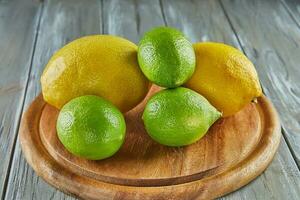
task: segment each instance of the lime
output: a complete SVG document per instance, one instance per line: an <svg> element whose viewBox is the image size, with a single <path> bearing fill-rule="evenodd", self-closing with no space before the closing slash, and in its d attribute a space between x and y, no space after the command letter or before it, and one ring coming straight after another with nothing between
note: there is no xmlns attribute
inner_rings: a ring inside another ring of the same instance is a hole
<svg viewBox="0 0 300 200"><path fill-rule="evenodd" d="M181 32L173 28L167 27L159 27L151 30L144 35L139 44L138 49L138 62L141 69L145 76L151 81L160 86L170 88L178 87L187 81L192 75L194 71L196 63L195 59L195 55L192 44L187 40Z"/></svg>
<svg viewBox="0 0 300 200"><path fill-rule="evenodd" d="M89 95L75 98L64 105L59 114L57 122L57 131L59 139L67 150L77 156L93 160L103 159L111 156L116 153L123 143L125 135L125 131L126 127L124 118L121 112L109 102L97 96Z"/></svg>
<svg viewBox="0 0 300 200"><path fill-rule="evenodd" d="M216 110L206 99L197 93L189 89L181 87L173 89L166 89L159 92L150 98L145 108L143 115L143 120L147 131L151 138L161 144L169 146L184 146L195 142L205 135L209 128L217 119L221 117L221 113Z"/></svg>

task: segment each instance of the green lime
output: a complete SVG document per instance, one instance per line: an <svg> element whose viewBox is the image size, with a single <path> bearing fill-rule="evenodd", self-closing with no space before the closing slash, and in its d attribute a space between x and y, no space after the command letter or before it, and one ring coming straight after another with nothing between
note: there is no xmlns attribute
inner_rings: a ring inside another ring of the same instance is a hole
<svg viewBox="0 0 300 200"><path fill-rule="evenodd" d="M140 67L142 71L149 80L160 86L170 88L178 87L187 81L192 75L195 69L195 65L196 63L194 50L192 45L185 37L181 32L173 28L167 27L159 27L151 30L144 35L139 44L138 51L138 62Z"/></svg>
<svg viewBox="0 0 300 200"><path fill-rule="evenodd" d="M161 144L169 146L184 146L195 142L205 135L209 128L217 119L221 117L221 113L216 110L203 96L189 89L181 87L173 89L166 89L157 93L148 101L143 114L143 120L147 131L151 138Z"/></svg>
<svg viewBox="0 0 300 200"><path fill-rule="evenodd" d="M75 155L81 157L92 160L97 160L106 158L111 156L119 150L124 140L126 127L124 118L121 112L109 102L97 96L87 95L89 96L83 96L73 99L63 106L59 114L57 122L57 131L59 139L66 149Z"/></svg>

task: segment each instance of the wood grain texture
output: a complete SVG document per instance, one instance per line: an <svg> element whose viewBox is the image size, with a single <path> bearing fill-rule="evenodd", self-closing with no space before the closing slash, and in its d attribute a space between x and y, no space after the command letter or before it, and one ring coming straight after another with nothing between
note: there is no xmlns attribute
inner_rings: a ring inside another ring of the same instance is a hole
<svg viewBox="0 0 300 200"><path fill-rule="evenodd" d="M20 116L22 112L22 108L30 67L31 58L34 47L34 42L36 37L35 30L37 28L39 12L39 5L29 0L13 0L9 1L1 1L0 4L0 160L0 199L6 187L8 174L10 170L11 159L11 155L14 149L16 134L18 130Z"/></svg>
<svg viewBox="0 0 300 200"><path fill-rule="evenodd" d="M258 72L265 93L274 103L281 117L284 134L299 167L300 165L300 84L299 80L300 74L299 66L300 58L300 41L300 30L292 19L286 9L280 1L233 1L227 0L223 1L225 12L226 12L232 24L242 46L246 54L254 63ZM236 12L237 9L243 10L242 16Z"/></svg>
<svg viewBox="0 0 300 200"><path fill-rule="evenodd" d="M297 23L298 27L300 27L300 2L297 0L281 0L281 1L286 8L290 14L292 19Z"/></svg>
<svg viewBox="0 0 300 200"><path fill-rule="evenodd" d="M38 32L38 36L35 53L33 58L32 69L30 76L28 88L25 103L25 108L27 108L29 104L40 92L40 76L42 71L48 60L54 52L68 42L76 38L84 35L101 33L101 6L99 1L93 0L86 1L78 0L51 0L44 2L42 16L40 24L40 29ZM25 161L18 143L17 143L12 165L13 166L9 179L6 195L5 199L73 199L50 186L41 179L37 177L33 170Z"/></svg>
<svg viewBox="0 0 300 200"><path fill-rule="evenodd" d="M83 173L91 178L106 182L123 185L146 186L154 186L171 185L188 182L199 179L224 170L233 165L246 159L260 141L262 136L262 128L259 113L255 108L255 104L251 104L241 112L234 116L225 119L221 119L212 127L207 135L197 143L184 148L170 148L159 144L153 141L148 135L145 129L141 118L144 107L149 98L160 88L153 86L147 98L138 106L125 115L126 123L126 137L123 145L116 155L108 159L101 161L94 161L83 159L73 156L65 149L58 139L56 131L56 122L59 111L52 106L46 105L42 112L39 129L41 140L43 144L52 157L66 168L79 173Z"/></svg>
<svg viewBox="0 0 300 200"><path fill-rule="evenodd" d="M98 20L101 16L105 19L103 25L105 33L118 34L137 42L142 33L150 27L163 24L163 20L158 1L128 1L124 3L117 1L102 1L105 8L101 14L100 1L84 1L85 6L77 0L71 1L67 0L57 1L46 1L45 10L48 14L41 26L42 30L39 35L42 39L38 42L39 49L36 53L29 84L28 97L25 106L40 92L39 81L39 75L51 54L66 42L82 34L93 33L100 29ZM204 2L194 1L171 1L162 1L166 11L170 10L172 15L165 14L170 24L177 26L186 32L193 42L198 41L198 36L202 40L212 40L223 41L238 47L238 43L217 1L208 1ZM299 172L284 141L282 141L279 151L274 160L262 176L240 190L223 199L287 199L299 199L300 184ZM72 199L49 186L36 176L21 155L19 144L17 143L15 157L12 166L12 173L9 180L6 199ZM0 114L8 125L7 129L12 134L15 124L10 122L19 117L16 113L4 112ZM294 41L296 25L289 20L285 31L291 30L292 37L288 40ZM278 51L282 51L278 47L283 46L284 53L295 55L294 48L288 48L281 42L276 45ZM13 97L6 100L10 103L3 106L4 110L9 110L17 99ZM0 15L3 16L3 12L10 1L3 0L0 4ZM253 10L248 10L247 6L243 6L235 11L243 17L244 9L249 13ZM295 61L293 57L281 58L285 63L284 67ZM281 12L287 13L285 9L276 10L278 17L273 17L280 24ZM273 1L267 1L270 10L264 8L267 13L274 8ZM273 68L267 68L263 73L267 76L271 76ZM259 32L252 36L262 38L266 28ZM275 41L279 34L265 33ZM19 60L11 59L5 66L11 66ZM27 63L30 59L22 53L23 63ZM253 25L248 23L247 18L244 26L248 26L247 31ZM289 115L288 109L284 108L287 112L281 112L282 116ZM245 16L237 21L243 25ZM17 17L18 13L11 9L11 13ZM11 77L18 77L18 73L13 72ZM227 4L236 3L236 9L239 1L225 3ZM7 49L7 41L1 49ZM264 26L265 21L261 21L260 26ZM19 41L19 37L14 37L14 41ZM12 34L5 29L0 29L7 33ZM99 17L95 14L99 8ZM19 68L25 78L25 72ZM9 155L5 154L4 158L8 159ZM247 42L246 45L251 46L251 42ZM0 142L5 140L2 135ZM31 26L26 26L29 32ZM33 42L27 39L25 43ZM288 32L284 37L289 38ZM23 12L19 6L19 13ZM4 44L0 38L0 45ZM5 138L12 135L5 134ZM9 25L13 26L17 21ZM0 74L2 79L2 67ZM22 8L28 9L27 5ZM1 62L5 59L1 57ZM8 143L4 143L4 148ZM61 16L62 20L58 20Z"/></svg>
<svg viewBox="0 0 300 200"><path fill-rule="evenodd" d="M162 4L166 21L168 25L176 27L182 30L193 42L210 40L211 41L224 42L232 45L242 50L236 36L229 23L225 14L222 10L222 6L219 1L210 1L204 3L200 1L171 1L163 0ZM283 199L288 196L292 199L299 199L300 197L299 189L300 179L300 173L289 151L287 144L283 141L279 149L279 152L268 169L257 179L241 190L235 192L227 198L240 198L251 199L262 199L259 197L264 197L264 199L270 199L274 198ZM236 13L239 22L246 26L249 33L248 35L253 34L251 31L252 24L246 23L241 17L246 10L248 13L256 11L254 9L250 9L246 6L241 7L238 2L234 1L233 2L227 1L226 4L230 8L232 3L236 3L235 9ZM273 34L271 32L267 35L258 28L254 37L268 37ZM266 69L260 76L268 76L270 72ZM256 59L252 57L249 58L256 64ZM266 15L273 10L265 10ZM281 114L287 116L289 112ZM282 187L282 185L289 185L289 187ZM252 43L246 43L251 47ZM272 65L272 60L268 60ZM240 27L238 29L242 29L245 27ZM272 2L268 2L268 4L272 4ZM290 51L286 50L286 54ZM276 34L274 39L276 41ZM272 72L276 72L276 69Z"/></svg>
<svg viewBox="0 0 300 200"><path fill-rule="evenodd" d="M285 140L281 140L279 150L276 155L272 162L262 175L246 186L220 199L225 200L249 200L247 199L256 200L263 200L274 199L278 200L285 199L291 199L295 200L299 199L299 181L300 177L298 169L295 166L295 164L292 165L291 162L293 160L289 150L286 146ZM283 170L277 170L281 168Z"/></svg>
<svg viewBox="0 0 300 200"><path fill-rule="evenodd" d="M103 0L103 29L105 34L119 35L128 39L136 43L137 44L143 33L153 27L158 26L164 25L163 19L161 13L159 1L157 0L150 1L146 0L121 0Z"/></svg>
<svg viewBox="0 0 300 200"><path fill-rule="evenodd" d="M29 104L40 92L40 86L39 79L42 71L48 60L55 51L71 40L84 35L101 33L103 27L105 33L121 35L127 38L131 38L138 36L147 29L153 26L158 26L161 18L158 1L124 1L128 4L122 4L122 7L119 6L119 1L109 1L91 0L87 1L77 0L49 0L44 2L44 11L41 22L37 44L37 48L33 62L33 69L30 78L27 95L25 103L26 108ZM18 166L13 168L9 180L7 192L5 199L50 199L54 200L67 199L73 199L50 186L41 179L37 177L33 170L28 165L22 155L19 143L17 143L12 166ZM135 20L136 15L139 16L141 22L139 34ZM132 18L132 24L123 22L128 18ZM127 26L131 26L132 31L128 32L124 30ZM137 15L137 9L144 14ZM119 15L123 16L121 18L115 17ZM107 16L113 16L109 20ZM106 12L105 16L102 11ZM102 18L106 18L104 22Z"/></svg>
<svg viewBox="0 0 300 200"><path fill-rule="evenodd" d="M252 103L234 116L229 118L221 119L212 127L204 138L193 145L180 148L167 148L152 141L143 130L142 121L138 120L146 103L146 100L137 108L126 114L126 120L128 129L125 143L120 151L111 158L100 161L88 161L77 158L66 152L53 134L56 135L56 120L58 111L45 103L40 94L30 106L22 119L20 130L20 140L23 152L29 164L34 168L36 172L48 182L59 189L85 199L96 199L137 200L141 198L146 199L176 200L203 199L212 199L237 189L250 181L262 172L272 160L280 141L281 136L279 120L276 112L272 105L264 96L259 98L257 104ZM102 171L94 171L98 166ZM251 139L251 135L256 137ZM248 145L245 140L249 141Z"/></svg>

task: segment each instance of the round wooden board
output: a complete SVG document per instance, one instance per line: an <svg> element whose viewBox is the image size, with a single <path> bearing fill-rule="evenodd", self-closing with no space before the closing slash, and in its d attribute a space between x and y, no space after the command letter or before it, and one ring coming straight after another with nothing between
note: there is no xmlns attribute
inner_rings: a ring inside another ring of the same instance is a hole
<svg viewBox="0 0 300 200"><path fill-rule="evenodd" d="M220 119L213 125L205 136L195 144L179 148L172 148L163 146L151 140L145 131L141 119L141 115L147 98L160 89L154 86L142 103L125 115L127 127L125 143L114 157L99 161L91 161L76 157L69 153L58 140L55 127L57 116L59 111L53 107L45 103L41 95L36 98L23 116L20 131L20 140L23 152L28 162L40 176L53 186L63 191L85 199L126 199L130 200L143 199L209 199L218 197L242 187L260 174L272 160L280 141L280 126L277 114L271 103L264 96L259 98L257 103L251 103L238 113L231 117Z"/></svg>

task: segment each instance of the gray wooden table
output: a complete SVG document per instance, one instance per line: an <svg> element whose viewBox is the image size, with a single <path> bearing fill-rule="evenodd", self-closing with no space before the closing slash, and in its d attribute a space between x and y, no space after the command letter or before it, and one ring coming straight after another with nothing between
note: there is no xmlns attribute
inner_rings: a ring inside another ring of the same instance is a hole
<svg viewBox="0 0 300 200"><path fill-rule="evenodd" d="M19 124L22 114L31 102L40 91L39 78L44 67L51 55L59 48L68 42L80 36L91 34L111 34L123 36L137 43L144 32L154 26L165 25L176 27L184 32L193 42L206 40L223 42L234 46L240 49L253 61L259 74L264 93L271 99L280 114L283 137L278 151L272 163L262 175L245 187L222 198L223 199L300 199L300 46L300 1L294 0L211 0L207 1L193 0L188 1L180 0L76 0L50 0L42 2L35 0L0 0L0 197L5 200L16 199L26 200L31 199L43 200L52 199L73 199L45 183L28 165L22 155L18 139Z"/></svg>

